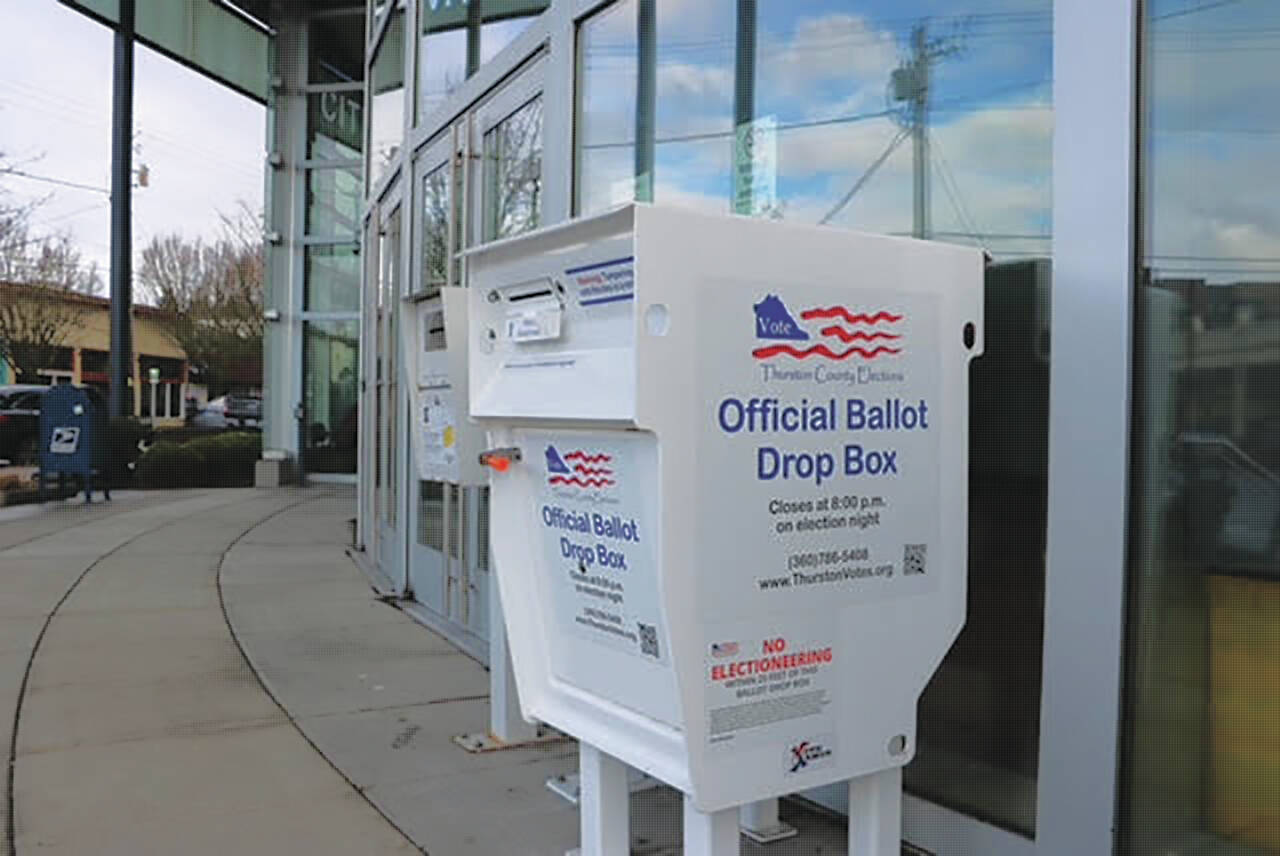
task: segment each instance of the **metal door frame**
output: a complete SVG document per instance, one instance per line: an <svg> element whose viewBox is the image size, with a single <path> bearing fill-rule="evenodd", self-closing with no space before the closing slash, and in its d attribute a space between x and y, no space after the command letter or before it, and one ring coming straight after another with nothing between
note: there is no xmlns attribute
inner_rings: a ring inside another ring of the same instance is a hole
<svg viewBox="0 0 1280 856"><path fill-rule="evenodd" d="M410 510L407 534L408 548L407 576L411 593L416 601L443 621L452 622L451 596L447 556L448 520L448 490L442 489L443 508L440 523L444 530L440 550L420 543L418 536L422 526L421 480L416 472L416 461L410 471ZM458 221L458 203L465 205L465 150L462 144L465 120L458 120L435 139L413 155L412 173L414 205L420 207L424 202L423 182L441 169L447 169L450 192L449 207L449 237L447 243L453 253L458 245L455 238ZM415 220L411 244L411 292L417 293L432 287L424 283L423 251L425 218L419 215ZM454 285L452 264L446 267L446 287ZM414 568L432 572L414 575ZM411 442L407 451L412 457L413 451Z"/></svg>
<svg viewBox="0 0 1280 856"><path fill-rule="evenodd" d="M375 488L373 527L376 531L375 548L371 554L372 563L391 594L403 594L406 588L408 515L407 506L408 475L412 460L406 452L408 411L407 396L403 395L406 377L398 339L400 298L407 280L404 262L405 232L412 222L405 204L402 185L397 181L377 203L379 258L378 278L372 300L376 308L385 284L384 277L393 275L398 284L387 304L387 315L379 320L375 310L373 324L385 325L381 331L374 331L373 344L380 343L394 355L395 371L395 401L386 401L386 412L397 412L394 438L387 435L385 422L371 426L380 439L373 446L378 451L372 465L381 472L381 454L395 452L395 459L388 462L387 481ZM379 384L376 361L381 357L374 347L372 380L375 406L371 408L376 423L377 401L385 392L390 397L391 379L386 373ZM388 256L382 255L381 244L394 218L398 232L396 245ZM387 524L384 505L395 504L395 524ZM394 496L388 496L393 486Z"/></svg>

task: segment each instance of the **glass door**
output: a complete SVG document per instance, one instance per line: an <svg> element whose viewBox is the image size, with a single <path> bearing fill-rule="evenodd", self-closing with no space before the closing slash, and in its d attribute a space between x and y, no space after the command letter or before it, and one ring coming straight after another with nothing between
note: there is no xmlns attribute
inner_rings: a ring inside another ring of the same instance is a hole
<svg viewBox="0 0 1280 856"><path fill-rule="evenodd" d="M545 57L535 59L476 109L470 127L473 136L469 161L473 172L468 186L470 244L475 245L523 234L542 225L543 169L543 98L547 63ZM457 496L457 526L450 541L449 567L462 597L460 620L474 633L489 638L489 601L493 591L489 558L488 487L459 490Z"/></svg>
<svg viewBox="0 0 1280 856"><path fill-rule="evenodd" d="M378 317L380 225L378 206L374 205L371 209L364 227L363 254L365 291L362 296L361 376L366 382L361 385L360 472L360 545L375 563L378 555L377 535L378 503L380 488L378 427L379 423L377 376L378 378L380 357L375 347L378 331Z"/></svg>
<svg viewBox="0 0 1280 856"><path fill-rule="evenodd" d="M403 481L407 463L403 454L406 404L401 397L403 368L399 356L399 324L402 277L401 241L402 237L402 210L398 194L394 192L379 204L385 213L379 233L379 275L375 298L375 385L376 487L377 567L394 591L403 591L405 584L405 546L403 538Z"/></svg>
<svg viewBox="0 0 1280 856"><path fill-rule="evenodd" d="M417 194L417 246L414 256L414 292L429 294L457 284L457 254L462 244L460 208L463 203L462 185L466 126L464 121L448 129L435 141L420 151L415 159L414 172ZM420 480L416 462L410 469L410 511L411 517L408 580L415 600L430 610L434 616L459 624L464 623L459 615L457 581L446 572L447 528L444 522L457 512L447 507L452 487L441 482ZM412 455L412 444L407 444L408 453Z"/></svg>

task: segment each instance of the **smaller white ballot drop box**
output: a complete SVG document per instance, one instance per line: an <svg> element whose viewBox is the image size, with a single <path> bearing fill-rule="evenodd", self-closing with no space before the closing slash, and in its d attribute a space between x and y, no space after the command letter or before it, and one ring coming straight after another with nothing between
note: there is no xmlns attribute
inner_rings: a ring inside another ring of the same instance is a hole
<svg viewBox="0 0 1280 856"><path fill-rule="evenodd" d="M477 458L483 448L484 430L468 424L467 370L468 296L462 288L443 288L428 296L414 295L406 298L402 339L411 386L413 449L420 479L463 485L484 485L488 479Z"/></svg>
<svg viewBox="0 0 1280 856"><path fill-rule="evenodd" d="M470 255L470 410L488 430L493 548L523 712L579 738L587 751L621 760L687 793L685 852L726 852L704 842L736 837L735 806L851 779L860 834L897 839L897 790L864 786L885 770L896 774L914 756L917 698L964 623L966 601L969 361L982 352L983 255L975 249L828 229L635 205L485 247ZM691 828L691 812L710 820Z"/></svg>

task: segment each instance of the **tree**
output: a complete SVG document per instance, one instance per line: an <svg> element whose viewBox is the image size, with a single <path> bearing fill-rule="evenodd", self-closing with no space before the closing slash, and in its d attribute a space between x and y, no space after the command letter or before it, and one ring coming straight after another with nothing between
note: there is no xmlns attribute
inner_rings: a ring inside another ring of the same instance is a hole
<svg viewBox="0 0 1280 856"><path fill-rule="evenodd" d="M263 331L263 257L260 218L243 206L233 215L222 215L223 234L211 243L174 234L156 236L143 250L136 280L146 300L169 314L169 330L201 373L211 395L223 394L252 375L260 385Z"/></svg>
<svg viewBox="0 0 1280 856"><path fill-rule="evenodd" d="M0 302L0 358L11 365L20 379L26 382L37 382L39 369L51 367L72 330L80 324L88 306L79 296L94 294L102 285L95 264L86 262L67 233L36 234L32 220L34 214L47 202L47 198L25 203L13 203L0 186L0 282L7 290ZM0 166L0 178L12 167Z"/></svg>

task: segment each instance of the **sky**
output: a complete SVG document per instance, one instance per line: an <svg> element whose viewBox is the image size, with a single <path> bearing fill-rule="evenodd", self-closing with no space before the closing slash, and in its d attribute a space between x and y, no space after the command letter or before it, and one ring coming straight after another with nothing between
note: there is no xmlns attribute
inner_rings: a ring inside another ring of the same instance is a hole
<svg viewBox="0 0 1280 856"><path fill-rule="evenodd" d="M215 238L219 233L219 212L234 213L241 201L257 212L262 207L265 124L265 107L140 45L135 49L135 168L144 163L149 167L150 187L136 189L133 196L133 243L135 257L153 236L176 231L190 238ZM9 35L0 54L0 150L11 164L28 173L108 189L110 181L111 142L110 135L113 41L110 29L54 0L0 0L0 19ZM104 284L109 280L110 214L107 194L9 176L0 180L14 202L49 197L34 218L37 234L66 230L88 261L96 262Z"/></svg>

